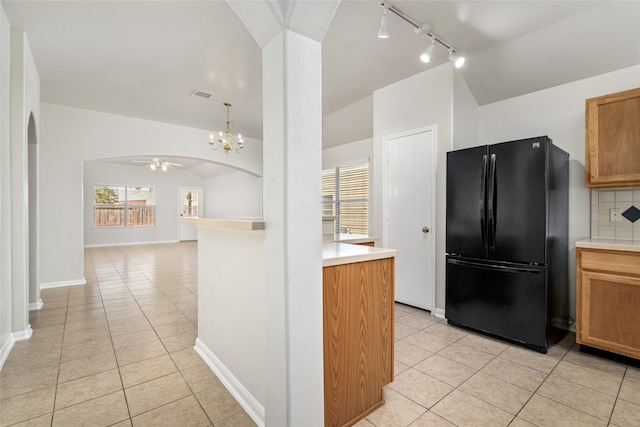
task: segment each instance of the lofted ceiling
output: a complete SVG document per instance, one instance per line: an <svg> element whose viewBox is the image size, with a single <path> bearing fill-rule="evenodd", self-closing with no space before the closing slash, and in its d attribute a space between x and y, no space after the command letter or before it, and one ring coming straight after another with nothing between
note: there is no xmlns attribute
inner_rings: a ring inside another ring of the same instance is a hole
<svg viewBox="0 0 640 427"><path fill-rule="evenodd" d="M231 113L235 128L247 136L262 140L262 86L261 49L226 1L27 1L1 0L12 27L25 29L41 79L41 101L209 130L223 129L226 112L222 102L233 102ZM391 4L417 22L432 24L433 31L453 45L468 58L461 72L476 100L481 105L640 63L640 1L395 1ZM350 137L371 137L370 104L360 102L379 88L447 62L446 49L437 46L430 64L419 62L418 55L427 47L428 37L416 34L410 25L393 14L388 15L391 38L383 40L376 38L382 10L379 1L361 0L342 0L322 42L323 68L323 114L336 114L350 105L362 105L364 119L350 121ZM189 95L195 90L213 93L209 99ZM342 142L338 136L324 146ZM340 136L341 129L325 129Z"/></svg>

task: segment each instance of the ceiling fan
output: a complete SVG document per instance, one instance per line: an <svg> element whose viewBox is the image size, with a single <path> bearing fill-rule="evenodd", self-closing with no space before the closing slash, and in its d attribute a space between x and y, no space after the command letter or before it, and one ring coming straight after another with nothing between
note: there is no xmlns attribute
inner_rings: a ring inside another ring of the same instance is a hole
<svg viewBox="0 0 640 427"><path fill-rule="evenodd" d="M152 170L156 170L159 169L163 171L167 171L170 168L182 167L182 164L164 161L159 158L154 158L151 160L132 160L133 163L143 163Z"/></svg>

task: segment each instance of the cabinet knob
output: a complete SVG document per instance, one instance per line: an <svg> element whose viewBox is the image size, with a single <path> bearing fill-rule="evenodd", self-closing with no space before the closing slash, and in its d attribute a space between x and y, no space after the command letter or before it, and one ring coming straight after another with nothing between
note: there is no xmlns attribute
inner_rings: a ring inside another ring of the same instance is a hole
<svg viewBox="0 0 640 427"><path fill-rule="evenodd" d="M422 230L423 233L428 233L430 231L429 227L423 227Z"/></svg>

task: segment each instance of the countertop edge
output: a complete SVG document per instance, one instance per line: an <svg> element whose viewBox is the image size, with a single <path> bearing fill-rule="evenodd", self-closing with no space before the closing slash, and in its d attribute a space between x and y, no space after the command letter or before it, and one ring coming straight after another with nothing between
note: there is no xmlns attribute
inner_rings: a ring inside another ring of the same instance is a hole
<svg viewBox="0 0 640 427"><path fill-rule="evenodd" d="M236 230L243 231L264 231L264 221L251 219L223 219L203 218L199 218L177 217L178 222L191 223L195 224L199 228L209 228L222 229L232 231Z"/></svg>
<svg viewBox="0 0 640 427"><path fill-rule="evenodd" d="M625 251L632 252L640 252L640 240L617 239L595 238L589 238L577 241L576 242L576 248L581 248L607 250Z"/></svg>
<svg viewBox="0 0 640 427"><path fill-rule="evenodd" d="M346 264L376 260L388 258L394 258L397 254L397 250L393 249L355 245L347 243L329 242L323 243L322 266L327 267Z"/></svg>

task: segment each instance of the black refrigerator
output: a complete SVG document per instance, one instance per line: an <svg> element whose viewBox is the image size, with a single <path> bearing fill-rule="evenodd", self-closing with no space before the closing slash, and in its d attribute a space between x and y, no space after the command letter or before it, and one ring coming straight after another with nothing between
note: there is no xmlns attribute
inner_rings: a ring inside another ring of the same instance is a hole
<svg viewBox="0 0 640 427"><path fill-rule="evenodd" d="M563 335L563 323L568 317L568 154L553 144L547 136L532 138L447 152L446 261L446 298L445 313L448 323L524 345L545 354L553 342Z"/></svg>

